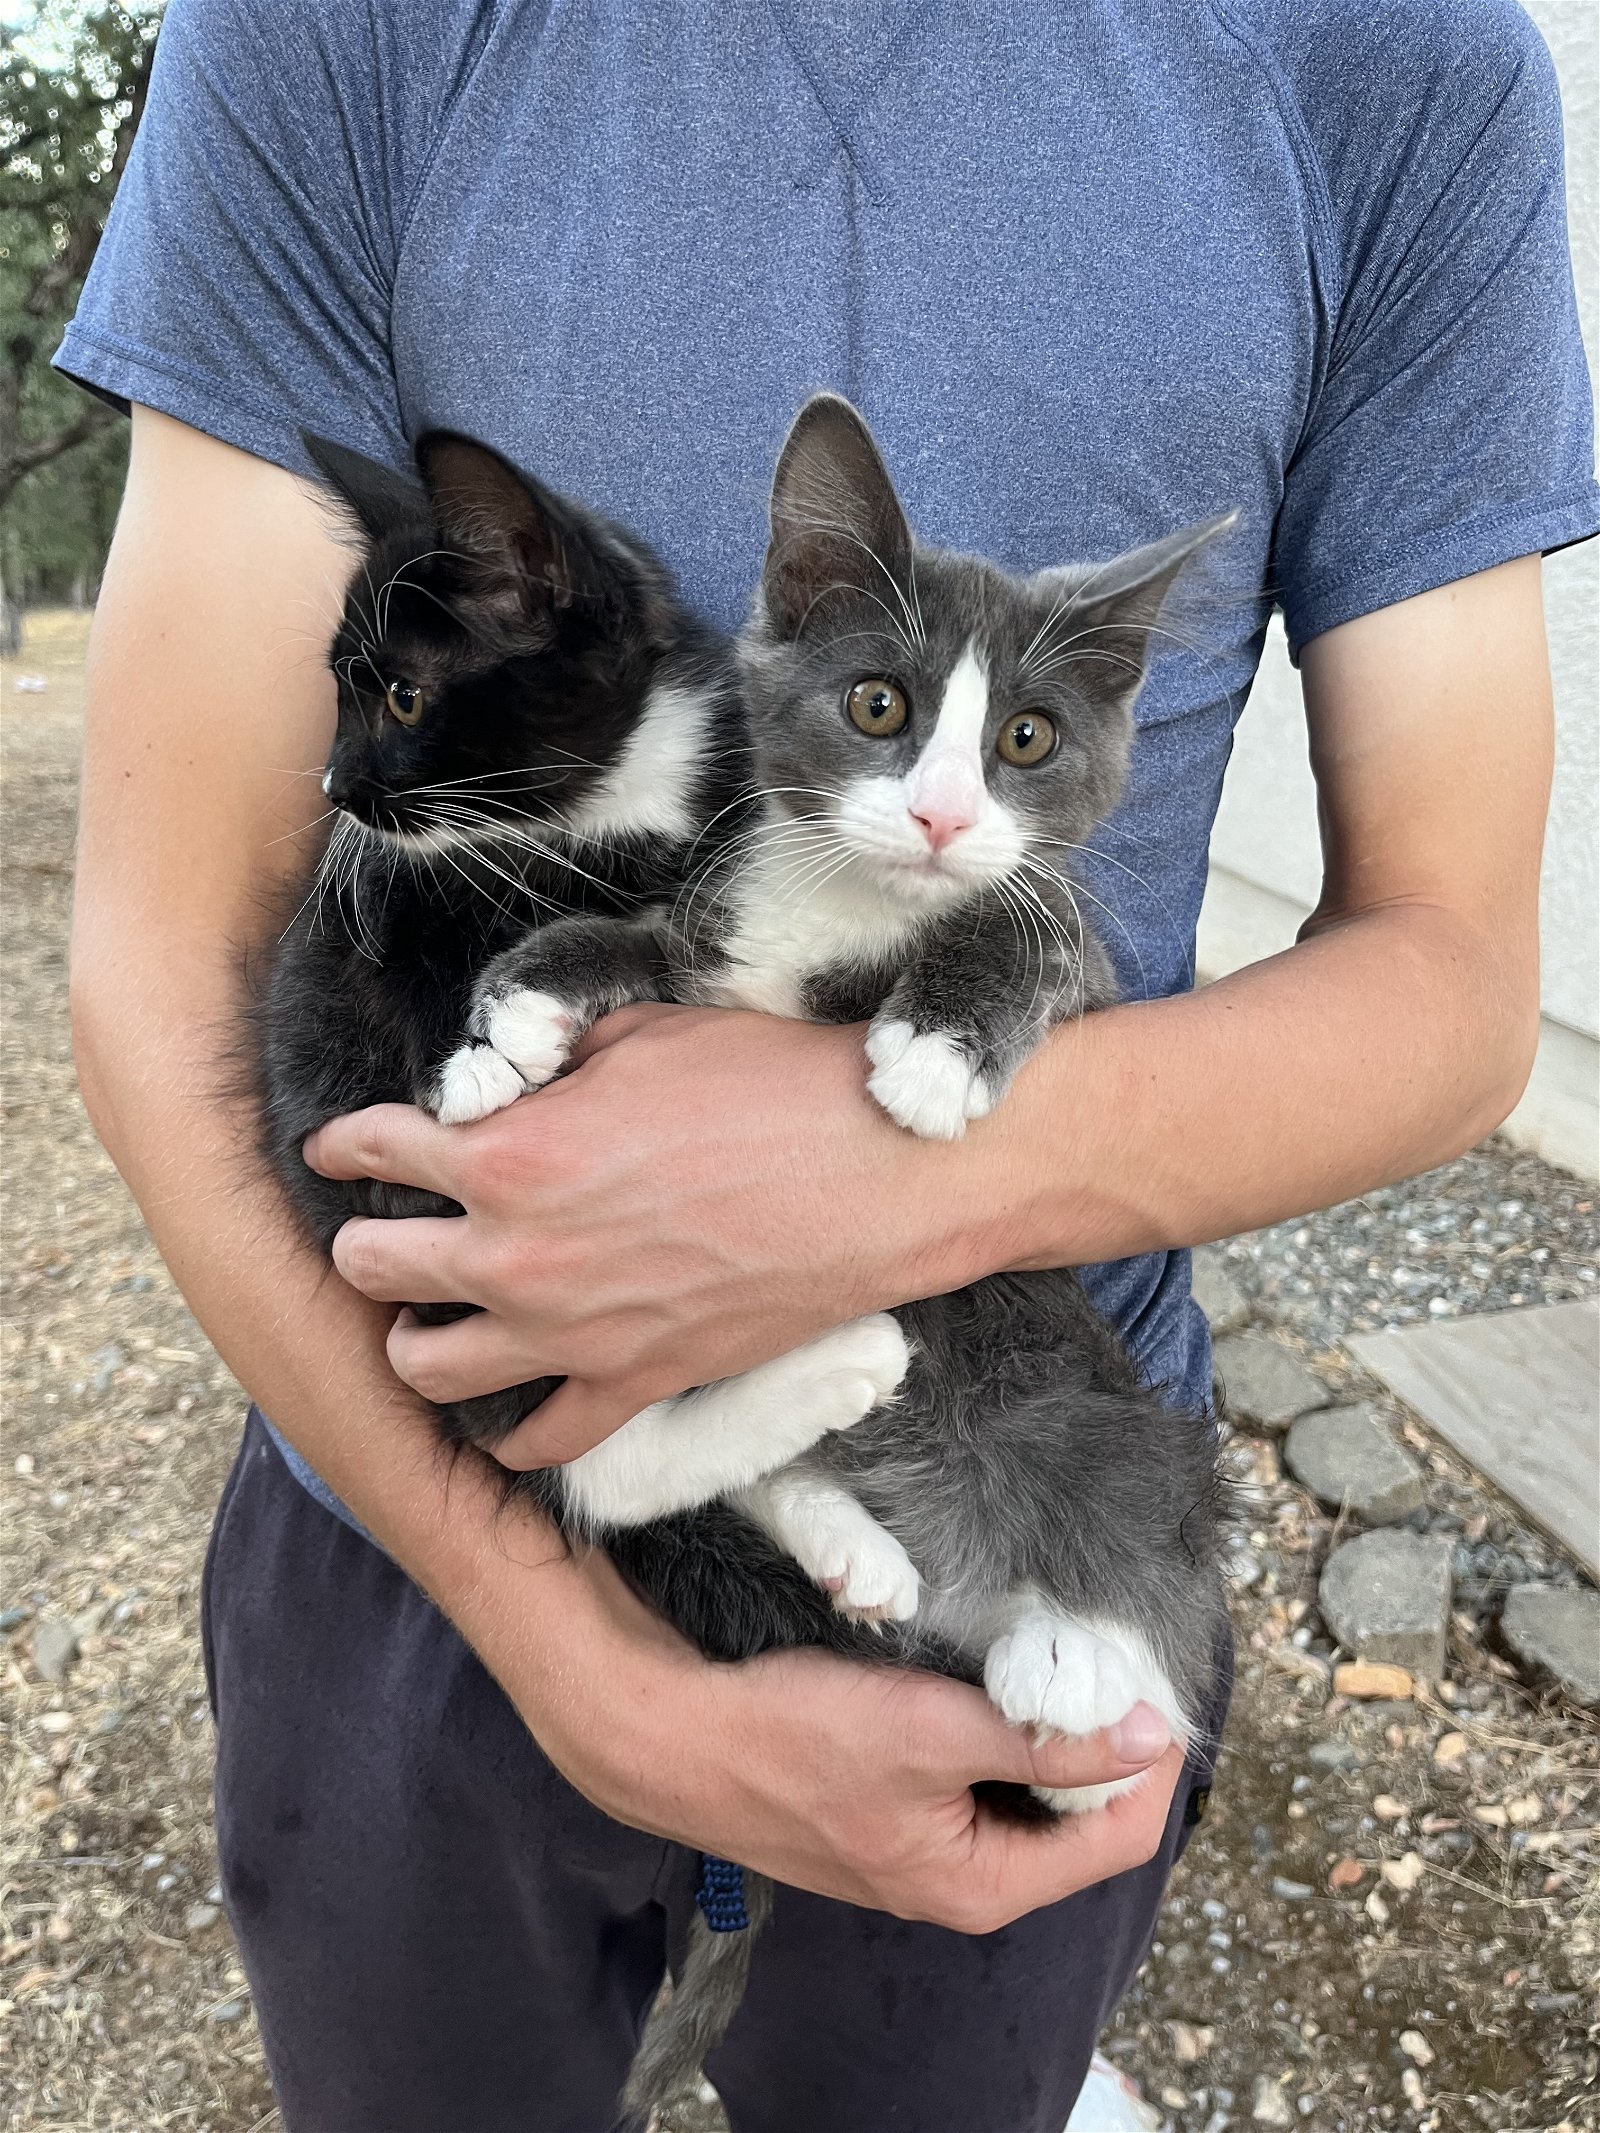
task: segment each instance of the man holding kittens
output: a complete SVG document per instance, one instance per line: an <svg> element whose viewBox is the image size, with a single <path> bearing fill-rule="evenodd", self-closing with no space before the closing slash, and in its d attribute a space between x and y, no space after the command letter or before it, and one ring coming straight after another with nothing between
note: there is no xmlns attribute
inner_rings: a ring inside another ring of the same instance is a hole
<svg viewBox="0 0 1600 2133"><path fill-rule="evenodd" d="M487 1482L442 1474L420 1404L556 1372L570 1382L505 1451L514 1465L569 1458L656 1397L753 1365L845 1319L1017 1264L1077 1264L1153 1380L1203 1399L1208 1357L1182 1249L1430 1167L1491 1130L1521 1091L1537 1021L1537 877L1551 738L1537 558L1600 525L1563 215L1559 110L1547 54L1513 0L1125 0L1066 11L745 0L730 8L173 0L142 133L61 364L135 410L130 480L96 623L73 978L79 1062L90 1109L199 1318L260 1405L220 1513L207 1590L224 1882L290 2133L597 2133L707 1849L786 1884L746 2009L712 2068L738 2133L1061 2133L1101 2026L1138 1962L1207 1771L1137 1712L1119 1738L1038 1745L1009 1731L975 1690L792 1654L719 1670L666 1634L608 1571L535 1528L497 1525ZM859 1034L753 1016L642 1009L601 1026L560 1088L469 1129L390 1109L330 1127L309 1152L319 1168L430 1185L462 1202L459 1294L484 1308L453 1328L391 1322L421 1273L406 1224L352 1225L330 1284L246 1162L220 1065L238 951L307 820L333 708L322 661L348 562L304 481L303 426L400 465L421 429L466 428L652 539L714 620L736 623L760 563L764 474L798 402L818 384L846 390L873 419L919 531L1021 568L1101 554L1237 504L1234 576L1203 646L1171 648L1141 699L1122 875L1094 877L1125 931L1132 1002L1058 1034L997 1117L949 1148L896 1134L862 1097ZM1196 995L1184 989L1211 814L1272 598L1301 664L1326 837L1323 900L1295 950ZM1149 1767L1133 1794L1048 1834L991 1822L970 1790L981 1779L1085 1784Z"/></svg>

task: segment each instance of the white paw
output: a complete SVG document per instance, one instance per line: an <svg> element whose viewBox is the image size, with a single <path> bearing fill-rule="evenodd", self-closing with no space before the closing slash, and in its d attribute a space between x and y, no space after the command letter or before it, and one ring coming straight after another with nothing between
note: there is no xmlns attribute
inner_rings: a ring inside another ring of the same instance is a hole
<svg viewBox="0 0 1600 2133"><path fill-rule="evenodd" d="M821 1547L812 1574L830 1591L835 1609L847 1617L865 1622L908 1621L916 1614L920 1596L920 1581L916 1568L897 1538L869 1519L870 1530L839 1535L833 1548Z"/></svg>
<svg viewBox="0 0 1600 2133"><path fill-rule="evenodd" d="M910 1362L911 1348L895 1318L882 1312L841 1326L796 1351L793 1360L801 1362L809 1403L828 1417L821 1426L832 1431L847 1429L890 1399L898 1391Z"/></svg>
<svg viewBox="0 0 1600 2133"><path fill-rule="evenodd" d="M969 1121L988 1115L994 1099L983 1077L974 1070L966 1053L951 1039L939 1033L918 1034L908 1022L890 1019L872 1024L865 1044L873 1070L867 1082L870 1093L898 1124L921 1137L945 1139L961 1138Z"/></svg>
<svg viewBox="0 0 1600 2133"><path fill-rule="evenodd" d="M455 1051L440 1070L431 1107L438 1120L449 1125L480 1119L512 1103L525 1093L524 1079L513 1064L488 1045L466 1045Z"/></svg>
<svg viewBox="0 0 1600 2133"><path fill-rule="evenodd" d="M549 993L520 988L480 1007L479 1020L491 1045L515 1066L527 1086L534 1089L551 1080L566 1062L572 1048L575 1018L559 999Z"/></svg>
<svg viewBox="0 0 1600 2133"><path fill-rule="evenodd" d="M1042 1608L1026 1613L990 1647L985 1665L984 1683L992 1701L1012 1723L1077 1738L1116 1724L1141 1700L1159 1711L1177 1738L1187 1731L1173 1686L1136 1633L1090 1626Z"/></svg>

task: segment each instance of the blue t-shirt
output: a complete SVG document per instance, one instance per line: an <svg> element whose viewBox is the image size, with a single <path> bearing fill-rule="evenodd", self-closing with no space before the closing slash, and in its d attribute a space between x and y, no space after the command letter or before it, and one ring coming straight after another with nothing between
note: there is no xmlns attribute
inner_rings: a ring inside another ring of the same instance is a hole
<svg viewBox="0 0 1600 2133"><path fill-rule="evenodd" d="M787 423L810 390L830 385L864 408L920 535L1025 569L1108 554L1233 506L1242 519L1179 643L1166 644L1139 701L1130 793L1083 868L1127 990L1162 996L1189 984L1211 819L1271 600L1282 606L1292 647L1355 616L1600 527L1589 392L1566 243L1559 99L1548 52L1516 0L944 0L685 0L671 7L536 0L174 0L162 30L147 114L59 364L77 378L303 472L302 424L393 462L431 425L468 430L657 543L692 599L722 624L741 620L763 555L765 489ZM1149 1376L1194 1401L1209 1394L1207 1336L1179 1252L1087 1270Z"/></svg>

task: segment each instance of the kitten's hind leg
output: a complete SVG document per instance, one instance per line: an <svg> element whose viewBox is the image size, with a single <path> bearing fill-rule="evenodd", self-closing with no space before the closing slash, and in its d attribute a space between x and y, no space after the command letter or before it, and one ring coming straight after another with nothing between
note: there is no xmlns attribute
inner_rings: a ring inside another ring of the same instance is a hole
<svg viewBox="0 0 1600 2133"><path fill-rule="evenodd" d="M758 1368L651 1406L562 1470L568 1509L592 1526L634 1526L747 1486L806 1451L828 1432L849 1428L895 1395L909 1365L910 1348L896 1320L886 1312L852 1322Z"/></svg>
<svg viewBox="0 0 1600 2133"><path fill-rule="evenodd" d="M901 1543L846 1490L827 1478L794 1467L777 1470L738 1493L736 1501L818 1583L831 1592L835 1608L848 1618L869 1623L911 1620L917 1609L921 1590L918 1572Z"/></svg>
<svg viewBox="0 0 1600 2133"><path fill-rule="evenodd" d="M1079 1738L1117 1724L1140 1701L1160 1711L1176 1741L1186 1745L1190 1728L1174 1687L1139 1632L1109 1622L1073 1619L1036 1591L1014 1595L1008 1625L990 1644L983 1669L987 1694L1009 1721L1047 1733ZM1103 1785L1064 1789L1034 1788L1039 1798L1061 1811L1084 1811L1098 1806L1141 1783L1143 1773Z"/></svg>

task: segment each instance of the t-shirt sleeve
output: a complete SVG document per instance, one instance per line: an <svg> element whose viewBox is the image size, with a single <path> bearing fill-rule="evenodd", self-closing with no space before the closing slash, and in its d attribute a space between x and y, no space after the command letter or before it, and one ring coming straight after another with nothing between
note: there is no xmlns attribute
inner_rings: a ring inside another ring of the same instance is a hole
<svg viewBox="0 0 1600 2133"><path fill-rule="evenodd" d="M1576 309L1566 222L1560 100L1552 61L1535 27L1513 0L1447 0L1425 7L1362 0L1358 49L1326 22L1318 43L1319 82L1301 85L1301 102L1326 179L1338 285L1326 365L1287 475L1275 542L1274 579L1292 649L1342 622L1524 554L1554 550L1600 529L1600 494L1594 478L1591 388Z"/></svg>
<svg viewBox="0 0 1600 2133"><path fill-rule="evenodd" d="M140 402L294 471L308 471L298 433L307 427L394 463L406 453L390 344L390 292L407 209L451 86L446 7L372 7L367 0L173 0L160 32L145 115L75 316L54 358L58 368L116 403Z"/></svg>

